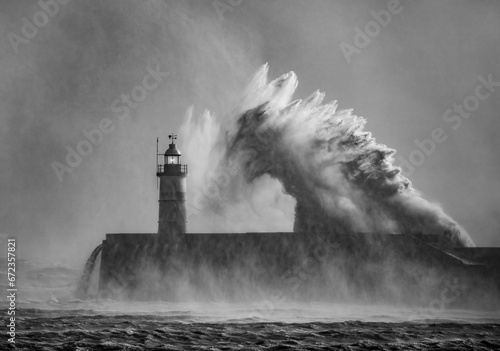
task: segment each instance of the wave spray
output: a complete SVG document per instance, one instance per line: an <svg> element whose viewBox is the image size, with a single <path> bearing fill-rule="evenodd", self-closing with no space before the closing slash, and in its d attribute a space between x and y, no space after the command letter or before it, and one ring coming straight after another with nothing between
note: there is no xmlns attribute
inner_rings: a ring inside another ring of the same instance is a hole
<svg viewBox="0 0 500 351"><path fill-rule="evenodd" d="M205 162L203 174L212 176L212 183L219 184L217 194L208 200L205 208L214 213L234 210L236 202L245 202L235 194L247 193L266 177L277 179L285 192L295 199L295 214L294 231L313 235L317 232L339 233L370 232L438 235L451 246L475 246L467 233L437 205L425 200L412 186L411 181L401 174L401 169L393 165L395 150L376 142L371 133L364 130L366 119L352 114L352 110L338 110L336 101L323 104L324 94L317 91L305 100L291 100L299 82L292 71L269 83L267 78L268 68L267 63L257 72L228 127L222 128L207 111L198 122L189 117L182 130L186 136L193 130L200 135L204 133L208 144L204 147L197 145L196 149L209 151L212 158L218 158L218 162ZM194 179L201 189L211 182L206 179ZM233 202L232 206L221 206L221 202L227 204ZM210 164L216 164L215 169L208 169ZM186 137L187 143L195 138ZM196 138L198 145L201 138Z"/></svg>

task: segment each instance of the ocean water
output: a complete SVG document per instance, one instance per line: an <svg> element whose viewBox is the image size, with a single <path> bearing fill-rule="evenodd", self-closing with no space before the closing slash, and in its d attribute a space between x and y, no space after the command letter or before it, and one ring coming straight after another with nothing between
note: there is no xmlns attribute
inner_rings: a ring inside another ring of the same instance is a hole
<svg viewBox="0 0 500 351"><path fill-rule="evenodd" d="M8 342L6 317L1 320L2 336L0 343L0 350L175 350L376 350L500 350L500 315L498 311L478 311L445 309L440 311L404 306L383 306L313 302L304 303L257 301L246 303L200 302L124 302L91 298L78 300L74 294L81 271L61 264L38 265L25 261L21 265L18 275L18 290L16 298L16 327L15 344ZM7 316L8 302L4 300L1 305L3 316ZM5 272L1 272L2 282L6 282Z"/></svg>

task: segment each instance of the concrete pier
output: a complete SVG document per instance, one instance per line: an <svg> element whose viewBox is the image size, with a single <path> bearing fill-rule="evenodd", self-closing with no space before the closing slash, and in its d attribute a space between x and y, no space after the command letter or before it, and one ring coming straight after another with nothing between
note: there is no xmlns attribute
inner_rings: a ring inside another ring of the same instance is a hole
<svg viewBox="0 0 500 351"><path fill-rule="evenodd" d="M238 233L186 233L186 188L187 166L180 163L181 154L174 143L175 135L171 135L172 142L157 166L156 173L160 181L158 232L146 234L132 233L107 234L102 247L100 271L99 294L102 298L141 300L217 300L232 301L274 299L344 301L362 301L378 303L427 304L438 296L441 302L445 300L447 305L474 308L498 308L500 304L500 248L474 248L454 247L433 233L414 235L374 233L332 233L322 223L326 216L316 210L313 215L315 220L307 220L308 209L302 204L297 205L294 232Z"/></svg>

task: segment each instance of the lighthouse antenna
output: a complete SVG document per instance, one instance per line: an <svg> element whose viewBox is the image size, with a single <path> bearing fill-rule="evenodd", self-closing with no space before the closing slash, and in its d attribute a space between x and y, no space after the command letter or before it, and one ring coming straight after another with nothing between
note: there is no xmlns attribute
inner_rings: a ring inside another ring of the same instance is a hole
<svg viewBox="0 0 500 351"><path fill-rule="evenodd" d="M159 137L157 137L156 150L156 171L158 174L158 149ZM159 180L157 176L156 178L157 182L157 190L159 187L159 183L158 185Z"/></svg>

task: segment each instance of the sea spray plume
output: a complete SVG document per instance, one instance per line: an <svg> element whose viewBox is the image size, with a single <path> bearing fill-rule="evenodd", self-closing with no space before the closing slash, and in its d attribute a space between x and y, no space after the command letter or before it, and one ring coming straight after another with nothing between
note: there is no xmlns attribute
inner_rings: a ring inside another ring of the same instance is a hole
<svg viewBox="0 0 500 351"><path fill-rule="evenodd" d="M188 232L215 232L274 231L290 231L295 201L292 197L283 194L280 183L268 176L261 177L252 183L248 183L244 175L244 171L239 162L226 162L224 158L226 151L227 142L226 138L227 122L222 122L207 110L196 116L191 106L186 113L183 124L179 131L179 142L182 153L182 162L188 164L190 173L188 180L187 210L188 214ZM239 104L234 111L228 114L229 119L238 114L244 106ZM252 153L247 154L241 157L250 157Z"/></svg>
<svg viewBox="0 0 500 351"><path fill-rule="evenodd" d="M83 299L87 297L87 293L90 283L91 276L97 261L97 259L102 250L102 244L96 247L89 257L86 263L75 294L79 298Z"/></svg>
<svg viewBox="0 0 500 351"><path fill-rule="evenodd" d="M188 189L189 193L188 210L189 222L199 222L201 230L205 231L211 227L208 222L212 222L214 216L219 212L225 200L229 200L227 196L222 198L223 188L227 186L230 181L235 182L236 172L230 167L224 168L220 167L225 148L222 137L220 124L212 113L206 110L200 116L195 116L192 105L186 112L183 124L180 129L180 145L183 155L183 161L189 165L190 174Z"/></svg>
<svg viewBox="0 0 500 351"><path fill-rule="evenodd" d="M400 173L401 169L393 166L393 155L395 151L382 144L378 144L369 132L364 131L365 119L352 114L352 110L337 110L337 102L322 104L324 94L316 92L304 101L298 100L290 102L298 83L295 73L291 72L267 84L268 66L264 65L259 71L248 89L241 113L227 133L225 163L238 162L248 183L252 183L266 174L280 181L285 191L296 199L294 230L303 232L328 231L334 233L357 232L380 232L414 234L439 234L453 246L475 246L468 234L437 205L428 202L413 188L411 182Z"/></svg>
<svg viewBox="0 0 500 351"><path fill-rule="evenodd" d="M220 138L220 125L209 111L205 110L198 119L193 116L193 105L187 111L184 120L184 122L179 131L180 143L182 154L183 162L189 165L190 171L190 180L196 184L201 184L206 182L205 178L207 174L214 171L213 165L217 165L220 161L222 152L216 152Z"/></svg>

